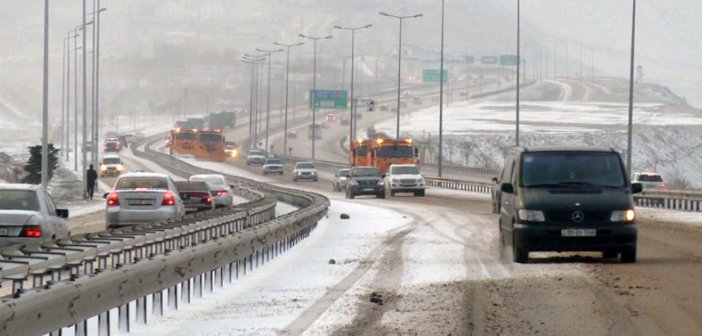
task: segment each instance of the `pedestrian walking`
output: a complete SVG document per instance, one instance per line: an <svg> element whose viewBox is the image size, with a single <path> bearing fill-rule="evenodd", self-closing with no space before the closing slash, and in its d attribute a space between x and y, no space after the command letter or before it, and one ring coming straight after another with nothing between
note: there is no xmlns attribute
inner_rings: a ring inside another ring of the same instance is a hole
<svg viewBox="0 0 702 336"><path fill-rule="evenodd" d="M89 168L87 171L87 191L89 199L93 199L94 194L98 176L92 164L91 165L90 163Z"/></svg>

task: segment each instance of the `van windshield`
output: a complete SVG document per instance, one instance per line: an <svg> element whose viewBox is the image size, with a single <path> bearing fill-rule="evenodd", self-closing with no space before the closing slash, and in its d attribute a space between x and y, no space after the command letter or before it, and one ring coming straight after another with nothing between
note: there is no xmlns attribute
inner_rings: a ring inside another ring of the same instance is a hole
<svg viewBox="0 0 702 336"><path fill-rule="evenodd" d="M562 187L575 186L618 187L626 186L620 159L616 153L600 152L540 152L536 153L526 153L522 156L521 175L521 187L549 187L558 186Z"/></svg>
<svg viewBox="0 0 702 336"><path fill-rule="evenodd" d="M103 164L109 165L114 164L119 164L121 163L120 158L109 158L105 157L107 158L103 158Z"/></svg>

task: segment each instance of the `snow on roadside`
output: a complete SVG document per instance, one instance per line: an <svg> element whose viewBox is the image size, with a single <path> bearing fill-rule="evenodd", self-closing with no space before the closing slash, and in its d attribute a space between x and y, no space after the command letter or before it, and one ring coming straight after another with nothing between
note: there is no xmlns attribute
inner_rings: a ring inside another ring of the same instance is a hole
<svg viewBox="0 0 702 336"><path fill-rule="evenodd" d="M666 209L652 208L636 207L637 216L639 221L644 220L654 222L660 224L678 224L702 229L702 213L698 212L693 212L681 211Z"/></svg>
<svg viewBox="0 0 702 336"><path fill-rule="evenodd" d="M273 261L209 295L203 300L195 299L191 305L183 305L179 311L168 310L162 318L154 317L147 328L137 327L131 332L135 335L193 335L274 334L287 325L328 292L329 288L335 285L356 269L361 261L383 238L386 232L405 225L409 221L397 212L363 204L341 201L332 201L328 217L321 220L311 236ZM339 220L340 213L347 213L352 217L348 220ZM334 264L329 263L329 259L336 259Z"/></svg>

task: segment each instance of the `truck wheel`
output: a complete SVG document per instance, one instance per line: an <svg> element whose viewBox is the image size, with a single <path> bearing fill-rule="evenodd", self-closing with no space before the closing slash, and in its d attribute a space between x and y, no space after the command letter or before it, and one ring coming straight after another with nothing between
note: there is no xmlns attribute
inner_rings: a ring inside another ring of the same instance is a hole
<svg viewBox="0 0 702 336"><path fill-rule="evenodd" d="M425 195L425 190L419 190L414 192L415 196L424 197Z"/></svg>
<svg viewBox="0 0 702 336"><path fill-rule="evenodd" d="M617 251L613 251L609 250L607 251L603 251L603 258L605 259L609 259L616 258L618 257L618 253Z"/></svg>
<svg viewBox="0 0 702 336"><path fill-rule="evenodd" d="M628 247L630 248L626 248L621 251L621 262L624 263L634 263L636 260L636 247Z"/></svg>
<svg viewBox="0 0 702 336"><path fill-rule="evenodd" d="M529 251L521 246L521 245L517 240L513 239L513 261L517 263L527 263L528 259Z"/></svg>

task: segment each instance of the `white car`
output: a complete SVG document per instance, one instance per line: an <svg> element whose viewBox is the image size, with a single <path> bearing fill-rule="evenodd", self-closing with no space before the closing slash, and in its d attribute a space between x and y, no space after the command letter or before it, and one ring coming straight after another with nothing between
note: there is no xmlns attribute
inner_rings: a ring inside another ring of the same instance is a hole
<svg viewBox="0 0 702 336"><path fill-rule="evenodd" d="M293 173L293 181L296 182L299 180L307 180L318 181L318 174L316 166L313 162L298 162L295 166Z"/></svg>
<svg viewBox="0 0 702 336"><path fill-rule="evenodd" d="M100 171L100 177L109 176L118 176L123 173L125 169L123 164L119 156L119 155L111 153L105 153L103 158L99 165Z"/></svg>
<svg viewBox="0 0 702 336"><path fill-rule="evenodd" d="M106 222L109 227L128 225L148 224L181 219L185 213L185 208L174 182L168 175L157 173L133 172L121 175L116 181L112 191L103 195L106 200Z"/></svg>
<svg viewBox="0 0 702 336"><path fill-rule="evenodd" d="M264 163L262 167L262 172L264 175L273 174L278 174L283 175L284 173L284 165L282 160L278 158L267 158Z"/></svg>
<svg viewBox="0 0 702 336"><path fill-rule="evenodd" d="M257 149L251 149L248 154L246 162L247 166L250 165L262 165L265 163L266 155L264 151Z"/></svg>
<svg viewBox="0 0 702 336"><path fill-rule="evenodd" d="M68 238L70 234L62 219L68 218L68 209L57 209L53 201L45 189L37 185L23 184L0 184L0 247L9 245L33 243L47 240Z"/></svg>
<svg viewBox="0 0 702 336"><path fill-rule="evenodd" d="M233 207L233 192L230 185L226 181L223 175L215 174L200 174L190 176L189 181L201 181L207 183L213 196L215 207Z"/></svg>
<svg viewBox="0 0 702 336"><path fill-rule="evenodd" d="M424 196L425 194L426 181L425 180L415 165L411 164L394 164L389 167L385 177L385 182L386 188L390 195L393 196L399 192L403 192L414 193L415 196Z"/></svg>

